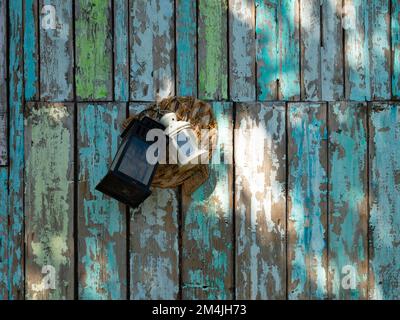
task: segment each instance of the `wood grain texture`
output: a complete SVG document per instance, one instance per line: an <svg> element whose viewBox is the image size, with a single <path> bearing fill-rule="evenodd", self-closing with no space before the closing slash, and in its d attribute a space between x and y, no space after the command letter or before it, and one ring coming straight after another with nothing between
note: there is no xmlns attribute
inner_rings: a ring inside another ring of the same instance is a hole
<svg viewBox="0 0 400 320"><path fill-rule="evenodd" d="M26 106L25 113L25 182L25 235L26 243L25 266L26 298L43 300L56 299L74 299L74 240L73 236L74 202L74 104L45 104L33 103ZM55 286L48 288L45 277L47 272L54 276ZM49 266L55 272L46 270Z"/></svg>
<svg viewBox="0 0 400 320"><path fill-rule="evenodd" d="M277 1L255 0L256 10L256 53L257 75L257 100L263 101L270 100L278 100L278 81L279 77L278 72L278 41L279 35L278 12L279 7Z"/></svg>
<svg viewBox="0 0 400 320"><path fill-rule="evenodd" d="M229 48L230 60L229 72L230 100L235 101L255 101L255 90L256 86L255 79L255 30L255 6L253 0L229 0Z"/></svg>
<svg viewBox="0 0 400 320"><path fill-rule="evenodd" d="M175 53L174 36L174 0L130 0L131 20L130 45L131 65L131 100L146 101L152 101L161 99L175 94L175 78L174 57Z"/></svg>
<svg viewBox="0 0 400 320"><path fill-rule="evenodd" d="M40 22L40 90L41 100L46 101L72 101L74 98L73 86L74 78L73 70L74 66L73 29L73 5L71 1L55 0L40 0L41 15ZM47 24L49 20L50 13L42 8L47 5L52 5L55 9L56 24L55 29L50 28Z"/></svg>
<svg viewBox="0 0 400 320"><path fill-rule="evenodd" d="M9 238L8 221L8 169L0 166L0 300L8 300L8 250L8 239Z"/></svg>
<svg viewBox="0 0 400 320"><path fill-rule="evenodd" d="M391 12L391 28L392 62L392 99L400 99L400 1L391 1L392 5Z"/></svg>
<svg viewBox="0 0 400 320"><path fill-rule="evenodd" d="M228 7L227 0L198 0L198 61L201 62L198 67L199 72L198 77L199 95L200 99L211 100L223 100L228 99L228 72L227 27L227 15Z"/></svg>
<svg viewBox="0 0 400 320"><path fill-rule="evenodd" d="M78 104L78 164L79 168L78 179L78 253L79 299L126 299L127 295L126 281L127 277L126 236L126 207L115 200L110 198L95 190L96 186L108 171L112 160L117 151L122 122L126 117L126 105L122 103L118 104L111 103L107 104Z"/></svg>
<svg viewBox="0 0 400 320"><path fill-rule="evenodd" d="M24 87L23 78L23 27L23 4L22 0L8 1L9 8L9 88L9 163L9 193L8 202L9 224L7 254L8 254L8 268L7 272L8 294L8 299L22 299L24 296L24 276L23 272L24 260L24 237L23 233L24 219L23 207L24 181L24 131L23 108Z"/></svg>
<svg viewBox="0 0 400 320"><path fill-rule="evenodd" d="M77 0L75 3L75 37L76 59L76 72L75 76L76 82L76 91L77 99L81 101L100 100L111 100L113 96L113 52L112 45L113 41L112 36L112 13L111 0Z"/></svg>
<svg viewBox="0 0 400 320"><path fill-rule="evenodd" d="M7 128L8 98L8 94L7 83L8 79L7 60L8 51L7 48L7 5L6 1L1 1L0 4L0 166L7 165L8 161L8 139L7 134L8 130Z"/></svg>
<svg viewBox="0 0 400 320"><path fill-rule="evenodd" d="M153 188L151 196L138 208L130 211L131 216L130 221L130 274L131 278L130 299L134 300L173 299L178 299L179 289L179 248L178 244L179 232L178 222L179 218L179 194L177 189L163 189ZM130 115L134 115L139 113L148 107L150 103L131 103L129 109Z"/></svg>
<svg viewBox="0 0 400 320"><path fill-rule="evenodd" d="M39 100L39 44L38 7L38 0L24 0L24 26L25 30L29 30L29 32L24 32L24 93L26 101L35 100Z"/></svg>
<svg viewBox="0 0 400 320"><path fill-rule="evenodd" d="M182 226L182 299L233 299L233 265L234 261L233 242L233 231L232 162L233 124L231 103L223 102L213 102L212 107L218 123L218 145L213 155L209 178L206 182L190 196L184 196L182 200L183 219Z"/></svg>
<svg viewBox="0 0 400 320"><path fill-rule="evenodd" d="M288 117L288 158L289 162L288 187L288 283L288 299L323 299L327 297L327 246L326 242L327 230L327 140L326 105L321 103L299 103L297 104L289 104Z"/></svg>
<svg viewBox="0 0 400 320"><path fill-rule="evenodd" d="M197 96L197 14L196 1L188 0L176 0L176 69L176 91L178 96Z"/></svg>
<svg viewBox="0 0 400 320"><path fill-rule="evenodd" d="M369 299L400 299L400 294L399 274L400 270L400 215L400 134L400 104L386 103L375 103L371 105L370 122L370 218L369 222L370 234Z"/></svg>
<svg viewBox="0 0 400 320"><path fill-rule="evenodd" d="M300 45L301 51L301 101L320 101L322 97L321 74L321 13L321 0L300 0L301 41Z"/></svg>
<svg viewBox="0 0 400 320"><path fill-rule="evenodd" d="M329 139L329 213L329 297L333 299L353 299L358 300L367 298L368 271L368 214L367 201L368 197L367 162L367 107L366 103L334 102L329 105L329 128L330 132Z"/></svg>
<svg viewBox="0 0 400 320"><path fill-rule="evenodd" d="M236 299L286 299L286 132L285 103L279 102L276 103L252 103L240 104L236 106L235 159L235 178L236 248Z"/></svg>
<svg viewBox="0 0 400 320"><path fill-rule="evenodd" d="M114 0L113 4L114 8L114 62L115 60L114 69L114 101L129 101L129 25L129 0Z"/></svg>
<svg viewBox="0 0 400 320"><path fill-rule="evenodd" d="M343 48L342 10L343 0L324 0L321 5L322 7L322 17L319 18L322 22L322 31L321 35L322 39L321 56L321 78L322 100L327 101L343 100L344 96L344 82L343 67L344 63Z"/></svg>
<svg viewBox="0 0 400 320"><path fill-rule="evenodd" d="M366 1L356 0L345 0L346 14L348 21L345 34L345 65L346 99L360 101L381 100L390 99L391 95L391 89L390 68L391 64L390 57L390 31L389 0L370 0Z"/></svg>

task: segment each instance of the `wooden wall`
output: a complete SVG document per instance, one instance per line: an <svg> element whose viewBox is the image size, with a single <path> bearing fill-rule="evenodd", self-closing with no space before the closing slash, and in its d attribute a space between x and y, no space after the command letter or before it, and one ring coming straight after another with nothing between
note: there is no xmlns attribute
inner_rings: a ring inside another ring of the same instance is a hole
<svg viewBox="0 0 400 320"><path fill-rule="evenodd" d="M0 0L0 299L383 299L400 299L400 3L392 0ZM190 95L211 102L219 127L218 149L213 157L225 162L210 165L210 179L189 197L179 190L156 190L140 208L131 210L95 190L96 185L105 173L117 148L121 122L130 114L138 113L150 103L171 95Z"/></svg>

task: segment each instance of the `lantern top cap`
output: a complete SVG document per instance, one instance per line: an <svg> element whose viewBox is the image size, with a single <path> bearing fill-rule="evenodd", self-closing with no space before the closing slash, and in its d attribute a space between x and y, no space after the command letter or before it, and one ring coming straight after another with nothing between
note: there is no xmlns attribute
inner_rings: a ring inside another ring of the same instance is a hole
<svg viewBox="0 0 400 320"><path fill-rule="evenodd" d="M166 128L165 130L165 134L171 136L183 130L191 127L190 123L186 121L178 121L175 113L171 112L166 114L160 119L160 123Z"/></svg>

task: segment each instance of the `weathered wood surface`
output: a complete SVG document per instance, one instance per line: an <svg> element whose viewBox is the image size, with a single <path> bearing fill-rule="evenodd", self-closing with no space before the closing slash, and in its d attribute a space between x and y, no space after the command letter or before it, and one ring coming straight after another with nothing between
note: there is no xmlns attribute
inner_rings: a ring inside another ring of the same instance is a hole
<svg viewBox="0 0 400 320"><path fill-rule="evenodd" d="M24 0L24 26L25 30L29 30L29 32L24 32L24 93L26 101L33 100L38 100L39 96L39 68L38 64L39 60L39 37L38 14L38 0Z"/></svg>
<svg viewBox="0 0 400 320"><path fill-rule="evenodd" d="M76 91L77 99L81 101L107 101L113 99L113 69L112 12L112 0L77 0L75 3L75 29L76 71L75 75L76 83Z"/></svg>
<svg viewBox="0 0 400 320"><path fill-rule="evenodd" d="M131 20L130 42L131 94L131 100L144 101L151 101L161 99L175 94L175 78L174 57L175 53L174 36L174 0L130 0Z"/></svg>
<svg viewBox="0 0 400 320"><path fill-rule="evenodd" d="M175 8L176 12L176 94L180 96L197 96L197 12L196 1L188 0L176 0L176 4Z"/></svg>
<svg viewBox="0 0 400 320"><path fill-rule="evenodd" d="M234 295L233 285L234 281L233 266L234 262L233 231L233 179L232 165L233 125L232 104L227 102L213 102L212 107L218 122L218 145L215 151L210 166L210 173L208 181L199 188L190 196L184 195L182 201L182 276L182 299L232 299Z"/></svg>
<svg viewBox="0 0 400 320"><path fill-rule="evenodd" d="M389 0L345 0L345 14L347 20L345 26L345 67L346 99L359 101L382 100L391 99L391 81L390 72L391 68L390 37L390 29Z"/></svg>
<svg viewBox="0 0 400 320"><path fill-rule="evenodd" d="M289 104L288 115L288 204L288 280L288 299L323 299L327 297L327 174L327 126L326 121L327 111L326 104L320 103L311 104L301 103Z"/></svg>
<svg viewBox="0 0 400 320"><path fill-rule="evenodd" d="M368 213L367 202L368 196L367 163L367 103L334 102L329 105L329 173L330 177L329 182L329 282L330 299L367 299L368 270Z"/></svg>
<svg viewBox="0 0 400 320"><path fill-rule="evenodd" d="M300 96L300 34L299 1L295 0L281 1L282 0L272 1L256 0L256 23L257 45L257 96L260 101L271 100L299 100Z"/></svg>
<svg viewBox="0 0 400 320"><path fill-rule="evenodd" d="M7 74L7 53L8 55L7 46L7 5L6 1L1 1L0 4L0 166L6 165L8 161L7 138L7 115L8 105Z"/></svg>
<svg viewBox="0 0 400 320"><path fill-rule="evenodd" d="M25 106L25 182L25 237L26 241L25 268L26 299L74 299L74 242L73 238L74 200L74 104L47 104L33 103Z"/></svg>
<svg viewBox="0 0 400 320"><path fill-rule="evenodd" d="M79 299L127 299L127 274L126 207L117 201L95 190L96 186L108 171L112 160L117 150L121 128L121 124L126 117L126 104L122 103L118 104L111 103L107 104L78 104L78 168L78 255Z"/></svg>
<svg viewBox="0 0 400 320"><path fill-rule="evenodd" d="M235 101L254 101L256 96L255 91L255 63L255 52L256 48L254 28L255 28L255 6L253 0L229 0L229 52L230 56L229 79L229 84L230 100Z"/></svg>
<svg viewBox="0 0 400 320"><path fill-rule="evenodd" d="M286 116L285 103L279 102L277 103L254 103L240 104L236 106L235 161L235 174L236 250L236 299L286 299Z"/></svg>
<svg viewBox="0 0 400 320"><path fill-rule="evenodd" d="M227 0L198 0L198 59L199 63L198 68L198 82L199 98L207 100L224 100L228 99L228 54L227 25L228 5Z"/></svg>
<svg viewBox="0 0 400 320"><path fill-rule="evenodd" d="M178 299L179 289L179 229L178 225L179 221L179 193L177 189L160 189L154 188L150 197L138 208L130 211L131 216L130 221L130 298L134 300L163 299ZM131 104L129 110L131 115L137 114L147 107L149 104Z"/></svg>
<svg viewBox="0 0 400 320"><path fill-rule="evenodd" d="M391 34L392 56L392 61L391 59L392 67L392 99L400 99L400 16L400 1L391 1L392 6L391 11Z"/></svg>
<svg viewBox="0 0 400 320"><path fill-rule="evenodd" d="M23 107L24 86L23 81L23 27L23 0L8 1L9 9L9 95L9 183L8 206L9 224L7 247L7 290L9 299L22 299L24 296L24 237L23 233L24 223L23 201L24 189L24 130Z"/></svg>
<svg viewBox="0 0 400 320"><path fill-rule="evenodd" d="M8 169L0 166L0 300L4 300L8 299L8 259L8 235L9 234L8 225Z"/></svg>
<svg viewBox="0 0 400 320"><path fill-rule="evenodd" d="M39 26L40 30L40 92L41 100L46 101L72 101L74 98L74 79L73 70L74 66L73 31L73 4L71 1L55 0L40 0L40 22ZM55 21L52 23L52 11L46 8L50 5L55 8ZM80 51L80 67L82 67L82 51ZM83 32L82 26L78 26L78 32Z"/></svg>
<svg viewBox="0 0 400 320"><path fill-rule="evenodd" d="M369 299L400 299L400 285L399 281L400 267L400 186L400 109L399 103L375 103L371 105L370 128L370 215L369 226L370 230Z"/></svg>
<svg viewBox="0 0 400 320"><path fill-rule="evenodd" d="M129 31L129 0L114 0L113 4L114 20L114 92L114 101L129 101Z"/></svg>

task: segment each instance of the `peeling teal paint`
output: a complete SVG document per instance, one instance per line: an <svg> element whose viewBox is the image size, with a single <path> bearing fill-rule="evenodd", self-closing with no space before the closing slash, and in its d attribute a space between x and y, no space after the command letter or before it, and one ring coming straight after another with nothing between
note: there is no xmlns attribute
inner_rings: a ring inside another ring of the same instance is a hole
<svg viewBox="0 0 400 320"><path fill-rule="evenodd" d="M8 238L8 193L8 168L0 168L0 300L6 300L8 296L8 288L7 284L8 274L7 272L8 268L7 262Z"/></svg>
<svg viewBox="0 0 400 320"><path fill-rule="evenodd" d="M36 7L37 0L25 0L25 13L24 17L25 25L24 24L25 29L30 31L24 33L24 69L25 97L26 101L33 100L36 98L38 94L37 90L38 86L38 67L37 54L38 56L37 44L38 40L37 35L38 31L37 28L37 22L36 15L37 5Z"/></svg>

